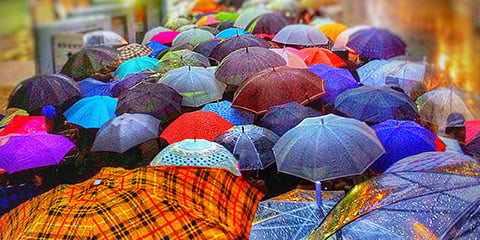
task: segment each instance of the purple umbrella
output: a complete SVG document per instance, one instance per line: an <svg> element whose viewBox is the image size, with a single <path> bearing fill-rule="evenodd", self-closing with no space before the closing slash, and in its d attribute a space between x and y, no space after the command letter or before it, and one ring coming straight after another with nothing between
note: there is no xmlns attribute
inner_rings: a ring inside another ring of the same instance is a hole
<svg viewBox="0 0 480 240"><path fill-rule="evenodd" d="M270 107L263 117L260 121L259 125L266 128L271 130L280 136L297 125L304 119L308 117L316 117L321 115L321 113L311 108L302 105L296 102L291 102L286 104Z"/></svg>
<svg viewBox="0 0 480 240"><path fill-rule="evenodd" d="M287 20L282 14L276 13L267 13L259 16L249 23L247 27L245 29L254 34L265 34L269 35L278 33L281 29L289 24Z"/></svg>
<svg viewBox="0 0 480 240"><path fill-rule="evenodd" d="M157 73L150 69L146 69L139 72L130 74L128 75L124 78L120 80L113 82L114 86L113 87L113 92L114 96L118 97L119 96L130 88L134 86L143 80Z"/></svg>
<svg viewBox="0 0 480 240"><path fill-rule="evenodd" d="M113 93L112 88L114 87L115 83L111 82L107 83L91 78L88 78L78 82L78 85L81 91L81 95L82 97L103 96L113 96Z"/></svg>
<svg viewBox="0 0 480 240"><path fill-rule="evenodd" d="M430 152L425 152L415 155L404 158L399 161L395 163L386 170L385 173L399 172L406 171L415 171L432 170L441 168L466 162L480 163L476 159L464 154L453 152L436 152L432 151Z"/></svg>
<svg viewBox="0 0 480 240"><path fill-rule="evenodd" d="M220 44L221 40L219 39L213 39L200 44L195 47L192 51L199 53L209 58L214 48Z"/></svg>
<svg viewBox="0 0 480 240"><path fill-rule="evenodd" d="M12 136L5 144L0 147L0 167L9 173L13 173L18 171L45 166L56 165L63 159L64 155L70 151L75 145L75 144L63 136L43 133L39 133L35 134Z"/></svg>
<svg viewBox="0 0 480 240"><path fill-rule="evenodd" d="M265 40L259 37L247 34L236 36L226 39L213 49L211 56L217 60L220 61L229 54L238 49L248 47L258 47L269 48L270 44Z"/></svg>
<svg viewBox="0 0 480 240"><path fill-rule="evenodd" d="M265 48L257 47L248 47L236 50L223 59L219 66L216 68L215 76L218 80L229 85L239 86L246 78L265 69L286 65L286 61L279 55Z"/></svg>
<svg viewBox="0 0 480 240"><path fill-rule="evenodd" d="M347 44L347 47L349 47L356 51L359 55L373 59L388 59L400 55L404 55L406 46L404 42L397 36L393 34L386 30L374 28L369 29L361 30L351 35Z"/></svg>
<svg viewBox="0 0 480 240"><path fill-rule="evenodd" d="M180 94L173 89L162 83L148 83L144 82L144 83L139 84L125 92L119 97L119 101L115 112L118 116L124 113L144 113L152 115L161 120L162 124L171 121L180 115L182 98Z"/></svg>
<svg viewBox="0 0 480 240"><path fill-rule="evenodd" d="M325 45L329 43L329 39L325 35L325 34L318 29L314 27L308 25L302 24L295 24L291 25L288 25L281 29L275 36L272 41L275 42L288 45L311 46L318 46Z"/></svg>

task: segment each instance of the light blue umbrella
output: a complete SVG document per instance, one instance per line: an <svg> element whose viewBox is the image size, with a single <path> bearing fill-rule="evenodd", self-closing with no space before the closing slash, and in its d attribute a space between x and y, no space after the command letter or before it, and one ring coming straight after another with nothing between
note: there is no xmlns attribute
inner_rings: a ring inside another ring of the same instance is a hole
<svg viewBox="0 0 480 240"><path fill-rule="evenodd" d="M77 102L71 107L63 113L66 118L68 122L76 124L85 128L99 128L106 122L111 119L116 117L115 112L118 103L118 99L105 96L95 96L91 97L87 97L82 99Z"/></svg>
<svg viewBox="0 0 480 240"><path fill-rule="evenodd" d="M122 63L117 69L115 73L115 78L118 79L122 79L129 74L139 72L146 69L150 69L155 70L155 66L158 62L158 59L153 58L145 56L141 57L139 57L133 58Z"/></svg>
<svg viewBox="0 0 480 240"><path fill-rule="evenodd" d="M218 33L216 36L219 39L223 39L239 35L249 34L248 32L242 29L238 28L228 28Z"/></svg>
<svg viewBox="0 0 480 240"><path fill-rule="evenodd" d="M190 45L190 46L194 47L201 43L215 38L215 37L211 32L199 28L195 28L182 32L176 36L172 43L172 47L182 46L186 44Z"/></svg>
<svg viewBox="0 0 480 240"><path fill-rule="evenodd" d="M211 111L216 113L223 118L227 120L231 123L236 126L238 125L253 124L255 118L255 114L240 109L232 108L231 107L232 103L228 101L225 101L227 100L219 102L206 104L200 111Z"/></svg>
<svg viewBox="0 0 480 240"><path fill-rule="evenodd" d="M78 82L79 89L80 87L81 95L82 97L101 96L113 96L113 88L115 85L115 83L108 83L102 82L92 78L88 78Z"/></svg>
<svg viewBox="0 0 480 240"><path fill-rule="evenodd" d="M219 144L202 139L187 139L182 141L171 144L164 149L156 156L155 156L150 165L155 166L163 166L167 165L176 166L195 166L212 167L223 168L240 177L239 163L235 158L226 148Z"/></svg>
<svg viewBox="0 0 480 240"><path fill-rule="evenodd" d="M325 45L329 43L329 39L325 35L325 34L318 29L314 27L304 24L294 24L292 25L288 25L281 29L275 36L272 41L283 44L293 45L310 46L314 46Z"/></svg>
<svg viewBox="0 0 480 240"><path fill-rule="evenodd" d="M91 149L93 151L102 151L122 153L135 146L152 139L158 138L160 129L160 120L150 115L137 113L133 114L125 113L106 122L97 132L95 140Z"/></svg>

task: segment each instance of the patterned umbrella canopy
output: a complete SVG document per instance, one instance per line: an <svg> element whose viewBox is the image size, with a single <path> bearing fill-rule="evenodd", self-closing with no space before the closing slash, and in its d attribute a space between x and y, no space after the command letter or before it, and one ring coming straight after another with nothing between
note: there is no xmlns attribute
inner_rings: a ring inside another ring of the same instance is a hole
<svg viewBox="0 0 480 240"><path fill-rule="evenodd" d="M156 72L150 69L146 69L139 72L137 72L129 74L122 79L114 82L112 83L113 87L113 93L115 97L117 97L121 95L129 89L133 87L143 81L146 81L151 78L155 78L156 76Z"/></svg>
<svg viewBox="0 0 480 240"><path fill-rule="evenodd" d="M287 20L282 14L278 13L265 13L252 20L245 29L252 33L253 34L268 34L266 35L274 34L278 33L281 29L287 25L288 25L288 21Z"/></svg>
<svg viewBox="0 0 480 240"><path fill-rule="evenodd" d="M110 70L107 66L113 65L117 58L118 53L115 49L107 47L86 47L81 50L71 55L65 64L62 68L60 72L69 76L75 81L79 81L86 78L93 77L100 80L109 80L112 76L109 74Z"/></svg>
<svg viewBox="0 0 480 240"><path fill-rule="evenodd" d="M92 78L88 78L78 82L78 86L81 92L81 97L103 96L113 96L113 87L116 85L113 83L105 83Z"/></svg>
<svg viewBox="0 0 480 240"><path fill-rule="evenodd" d="M306 48L299 50L308 56L304 60L305 62L308 66L316 64L322 64L331 66L336 67L341 67L346 65L346 63L339 57L335 54L329 50L324 48L313 47L311 48Z"/></svg>
<svg viewBox="0 0 480 240"><path fill-rule="evenodd" d="M148 56L153 52L153 49L147 46L142 45L137 43L133 43L117 48L118 52L118 55L113 65L118 67L119 65L128 60L139 57Z"/></svg>
<svg viewBox="0 0 480 240"><path fill-rule="evenodd" d="M172 30L167 28L160 26L154 28L149 30L149 31L145 33L142 43L142 45L147 45L151 40L154 36L162 32L165 32L170 31Z"/></svg>
<svg viewBox="0 0 480 240"><path fill-rule="evenodd" d="M363 173L371 164L386 152L377 137L374 130L364 123L354 119L341 117L331 114L313 118L307 118L294 128L290 130L281 137L275 145L273 149L276 157L278 170L287 173L312 181L319 181L356 175Z"/></svg>
<svg viewBox="0 0 480 240"><path fill-rule="evenodd" d="M120 168L104 168L94 178L75 185L61 185L48 192L25 203L4 216L0 228L0 237L13 240L26 238L45 239L191 239L244 239L248 238L255 211L262 194L234 175L223 169L194 167L164 167L150 167L127 170Z"/></svg>
<svg viewBox="0 0 480 240"><path fill-rule="evenodd" d="M92 46L97 47L99 46L118 47L129 43L118 34L112 31L102 30L98 30L96 31L92 31L84 34L83 37L84 46L88 46L88 47Z"/></svg>
<svg viewBox="0 0 480 240"><path fill-rule="evenodd" d="M76 124L85 128L99 128L106 122L111 119L116 117L115 110L117 107L118 99L105 96L94 96L92 97L87 97L80 100L67 110L63 114L67 120L67 122Z"/></svg>
<svg viewBox="0 0 480 240"><path fill-rule="evenodd" d="M253 124L255 118L255 114L239 109L231 108L232 102L226 101L222 101L214 103L207 104L199 111L210 111L215 113L231 123L236 126L238 125Z"/></svg>
<svg viewBox="0 0 480 240"><path fill-rule="evenodd" d="M294 68L307 68L307 66L304 60L297 54L284 48L282 49L269 49L269 50L274 52L282 57L286 62L286 66L288 66Z"/></svg>
<svg viewBox="0 0 480 240"><path fill-rule="evenodd" d="M60 74L53 74L49 75L41 75L27 79L19 83L9 96L8 101L9 101L8 108L12 108L13 107L27 110L28 111L33 111L45 106L58 105L72 98L80 95L80 90L76 82L72 81L70 78Z"/></svg>
<svg viewBox="0 0 480 240"><path fill-rule="evenodd" d="M366 25L361 25L357 26L351 27L341 32L337 37L335 41L334 48L344 48L348 42L349 39L352 34L361 30L372 28L370 26Z"/></svg>
<svg viewBox="0 0 480 240"><path fill-rule="evenodd" d="M130 74L139 72L143 70L148 69L154 70L157 63L158 63L158 59L145 56L141 56L143 57L139 57L133 58L124 62L119 66L115 72L115 77L118 81L124 78L128 75Z"/></svg>
<svg viewBox="0 0 480 240"><path fill-rule="evenodd" d="M45 120L45 116L25 116L15 115L9 123L2 129L0 129L0 136L5 136L11 134L20 134L24 135L39 132L46 132Z"/></svg>
<svg viewBox="0 0 480 240"><path fill-rule="evenodd" d="M319 30L314 27L308 25L302 24L291 24L293 25L288 25L283 28L277 33L272 41L283 44L293 45L310 46L316 46L325 45L329 43L329 39Z"/></svg>
<svg viewBox="0 0 480 240"><path fill-rule="evenodd" d="M388 59L396 56L405 54L406 46L404 42L397 36L393 34L386 30L374 28L367 29L361 30L352 34L349 38L348 42L346 46L351 48L357 52L360 55L374 59Z"/></svg>
<svg viewBox="0 0 480 240"><path fill-rule="evenodd" d="M224 40L217 46L213 49L211 53L211 57L215 58L216 60L221 61L228 55L234 51L241 48L252 47L258 47L269 48L270 44L265 40L259 37L254 36L249 34L245 34L243 35L235 36Z"/></svg>
<svg viewBox="0 0 480 240"><path fill-rule="evenodd" d="M224 146L237 158L240 165L240 170L259 170L264 169L275 162L275 158L272 149L279 138L275 133L265 128L259 127L252 124L250 125L245 125L237 126L230 130L225 131L214 139L214 141Z"/></svg>
<svg viewBox="0 0 480 240"><path fill-rule="evenodd" d="M176 36L172 43L172 47L181 46L185 44L188 44L194 47L199 44L205 41L211 40L215 37L213 34L208 31L197 28L195 28L182 32Z"/></svg>
<svg viewBox="0 0 480 240"><path fill-rule="evenodd" d="M236 50L223 59L222 61L215 71L215 77L220 81L229 85L237 86L250 76L268 68L278 67L286 65L286 61L275 53L267 49L259 47L249 47Z"/></svg>
<svg viewBox="0 0 480 240"><path fill-rule="evenodd" d="M222 168L225 169L237 176L241 176L239 168L239 164L237 160L226 148L219 144L202 139L185 139L185 140L171 144L161 151L152 161L149 165L156 166L196 166Z"/></svg>
<svg viewBox="0 0 480 240"><path fill-rule="evenodd" d="M185 66L209 67L210 65L209 59L201 54L185 49L186 50L181 50L173 51L166 53L155 66L156 71L162 73L162 74L167 72L170 70L178 68Z"/></svg>

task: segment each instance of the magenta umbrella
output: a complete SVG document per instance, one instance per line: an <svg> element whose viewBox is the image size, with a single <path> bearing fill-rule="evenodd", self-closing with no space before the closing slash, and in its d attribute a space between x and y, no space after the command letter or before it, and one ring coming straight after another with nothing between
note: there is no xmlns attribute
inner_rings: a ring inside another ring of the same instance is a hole
<svg viewBox="0 0 480 240"><path fill-rule="evenodd" d="M12 136L5 144L0 147L0 168L5 170L9 173L19 172L18 171L52 165L57 165L63 158L75 145L75 144L65 137L58 135L42 133L35 133L26 135Z"/></svg>
<svg viewBox="0 0 480 240"><path fill-rule="evenodd" d="M172 43L174 38L181 33L179 32L171 31L167 31L165 32L161 32L151 38L150 41L156 41L162 44L167 44Z"/></svg>

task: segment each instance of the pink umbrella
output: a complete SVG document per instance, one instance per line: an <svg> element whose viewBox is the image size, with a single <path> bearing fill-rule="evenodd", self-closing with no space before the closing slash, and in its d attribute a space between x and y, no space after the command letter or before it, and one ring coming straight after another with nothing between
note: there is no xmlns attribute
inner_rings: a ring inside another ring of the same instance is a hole
<svg viewBox="0 0 480 240"><path fill-rule="evenodd" d="M284 49L294 53L298 55L301 59L305 61L307 59L308 55L295 48L289 47L285 47Z"/></svg>
<svg viewBox="0 0 480 240"><path fill-rule="evenodd" d="M471 121L465 121L465 128L466 132L465 141L467 143L474 138L476 134L480 131L480 120L475 120Z"/></svg>
<svg viewBox="0 0 480 240"><path fill-rule="evenodd" d="M171 31L167 31L165 32L161 32L151 38L150 41L156 41L162 44L168 44L173 42L173 39L181 32Z"/></svg>
<svg viewBox="0 0 480 240"><path fill-rule="evenodd" d="M295 68L307 68L307 66L300 56L293 52L289 50L285 49L269 49L272 51L278 54L283 57L286 61L287 62L287 66Z"/></svg>
<svg viewBox="0 0 480 240"><path fill-rule="evenodd" d="M0 136L5 136L11 134L19 134L24 135L32 133L40 132L41 131L46 132L45 120L45 116L24 116L16 115L0 133Z"/></svg>

